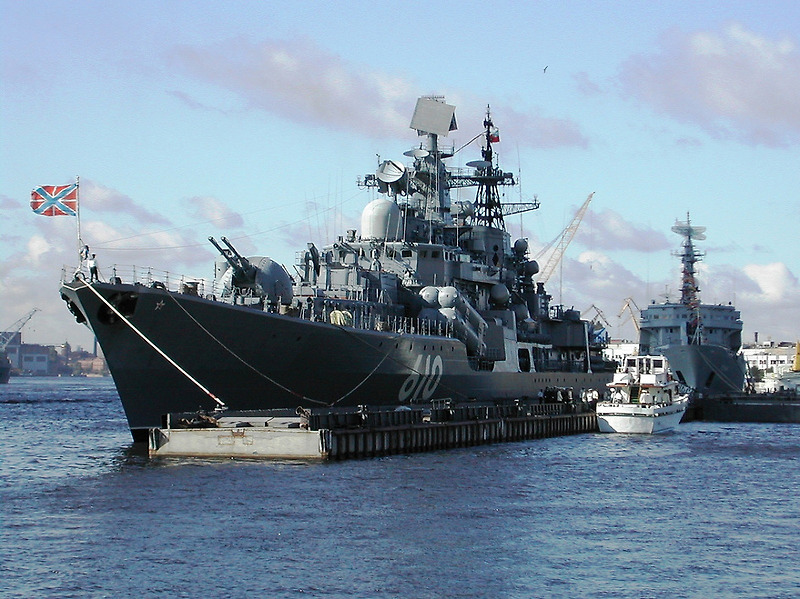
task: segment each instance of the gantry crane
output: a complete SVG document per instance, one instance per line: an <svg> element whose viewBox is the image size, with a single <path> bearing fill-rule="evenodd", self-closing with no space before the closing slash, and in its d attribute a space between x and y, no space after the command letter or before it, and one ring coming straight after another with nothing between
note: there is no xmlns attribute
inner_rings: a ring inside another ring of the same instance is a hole
<svg viewBox="0 0 800 599"><path fill-rule="evenodd" d="M611 329L611 326L602 310L594 304L593 304L582 312L582 317L588 318L589 314L586 314L593 310L595 312L595 316L591 319L591 329L592 329L595 342L603 342L607 341L608 337L607 331Z"/></svg>
<svg viewBox="0 0 800 599"><path fill-rule="evenodd" d="M31 311L11 325L8 330L0 332L0 352L3 352L17 333L21 330L39 309L34 307Z"/></svg>
<svg viewBox="0 0 800 599"><path fill-rule="evenodd" d="M544 248L536 258L540 257L558 240L557 245L550 255L546 264L540 272L537 280L539 283L546 284L560 262L565 252L567 247L573 238L586 212L595 192L591 192L570 223L559 236Z"/></svg>
<svg viewBox="0 0 800 599"><path fill-rule="evenodd" d="M584 317L588 317L587 313L592 310L595 312L595 316L592 318L592 322L598 322L606 328L611 328L611 326L602 310L593 304L583 311L582 316Z"/></svg>
<svg viewBox="0 0 800 599"><path fill-rule="evenodd" d="M632 320L637 333L637 335L640 331L640 325L641 311L635 301L630 297L626 297L618 315L618 319L622 317L626 310L630 313L620 324L620 327L627 322L628 318ZM636 308L636 312L634 312L632 306Z"/></svg>

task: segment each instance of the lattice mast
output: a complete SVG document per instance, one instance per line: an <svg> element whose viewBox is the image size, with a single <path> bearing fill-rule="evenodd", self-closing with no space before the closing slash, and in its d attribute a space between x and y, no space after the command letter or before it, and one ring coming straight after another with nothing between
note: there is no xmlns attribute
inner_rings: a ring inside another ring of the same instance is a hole
<svg viewBox="0 0 800 599"><path fill-rule="evenodd" d="M687 333L691 342L699 342L702 325L700 311L699 289L696 278L695 264L702 259L704 253L695 249L693 240L706 240L705 232L706 228L691 225L689 213L687 211L687 218L685 222L677 221L671 230L684 237L682 253L678 254L682 261L681 304L685 305L689 313L689 319L687 323Z"/></svg>
<svg viewBox="0 0 800 599"><path fill-rule="evenodd" d="M505 229L502 206L500 200L499 185L504 184L515 184L509 173L504 173L494 166L492 143L499 142L499 132L492 122L489 105L487 107L486 117L484 121L485 133L484 131L485 146L482 150L483 160L477 168L474 178L478 183L473 221L477 225L483 225L501 229Z"/></svg>

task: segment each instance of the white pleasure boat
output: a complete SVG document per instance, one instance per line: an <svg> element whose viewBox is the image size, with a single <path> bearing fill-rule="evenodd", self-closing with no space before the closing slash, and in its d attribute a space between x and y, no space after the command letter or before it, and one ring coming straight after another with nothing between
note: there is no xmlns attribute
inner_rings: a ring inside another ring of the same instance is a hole
<svg viewBox="0 0 800 599"><path fill-rule="evenodd" d="M628 356L621 367L614 375L613 381L608 385L607 399L598 403L596 410L600 432L635 433L651 434L672 430L680 421L688 404L688 395L680 393L679 383L671 377L667 360L662 356Z"/></svg>

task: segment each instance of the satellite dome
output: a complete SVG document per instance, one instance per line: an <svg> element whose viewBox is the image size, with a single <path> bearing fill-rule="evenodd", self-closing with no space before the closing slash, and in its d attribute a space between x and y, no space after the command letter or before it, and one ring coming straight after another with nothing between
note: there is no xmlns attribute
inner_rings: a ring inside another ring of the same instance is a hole
<svg viewBox="0 0 800 599"><path fill-rule="evenodd" d="M400 230L400 210L396 203L385 198L379 198L369 203L364 209L361 216L361 239L368 240L396 241Z"/></svg>
<svg viewBox="0 0 800 599"><path fill-rule="evenodd" d="M441 288L439 292L439 302L442 308L451 308L455 307L457 300L458 296L458 292L456 288L452 286L447 286Z"/></svg>
<svg viewBox="0 0 800 599"><path fill-rule="evenodd" d="M439 308L439 288L432 286L425 286L419 293L423 301L425 307L435 308Z"/></svg>

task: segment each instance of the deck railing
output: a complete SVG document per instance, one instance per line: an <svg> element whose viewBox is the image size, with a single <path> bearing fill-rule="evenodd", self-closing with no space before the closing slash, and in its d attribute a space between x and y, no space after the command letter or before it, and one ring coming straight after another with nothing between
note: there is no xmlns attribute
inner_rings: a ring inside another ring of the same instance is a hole
<svg viewBox="0 0 800 599"><path fill-rule="evenodd" d="M200 277L193 277L148 267L142 267L134 265L121 265L115 264L108 267L99 269L99 280L106 282L112 282L130 284L138 284L150 287L155 286L160 286L169 291L203 296L214 293L214 282L206 278ZM78 277L88 280L89 276L88 268L82 267L63 266L61 280L62 284Z"/></svg>
<svg viewBox="0 0 800 599"><path fill-rule="evenodd" d="M233 303L233 298L229 296L223 300L222 288L216 288L215 281L204 278L187 276L149 267L116 264L100 271L100 281L138 285L149 287L159 287L171 292L201 296L214 301ZM352 310L351 315L352 320L342 326L364 330L389 331L402 334L445 337L455 337L452 322L435 322L425 319L376 314L366 307L361 310ZM253 307L257 306L271 312L281 312L309 321L331 322L330 314L338 300L330 300L330 306L324 306L322 310L309 307L302 301L298 309L284 311L275 305L264 305L258 302L258 298L243 297L242 305L246 305L248 299L254 300ZM89 279L88 269L64 266L62 270L61 280L63 284L76 278Z"/></svg>

